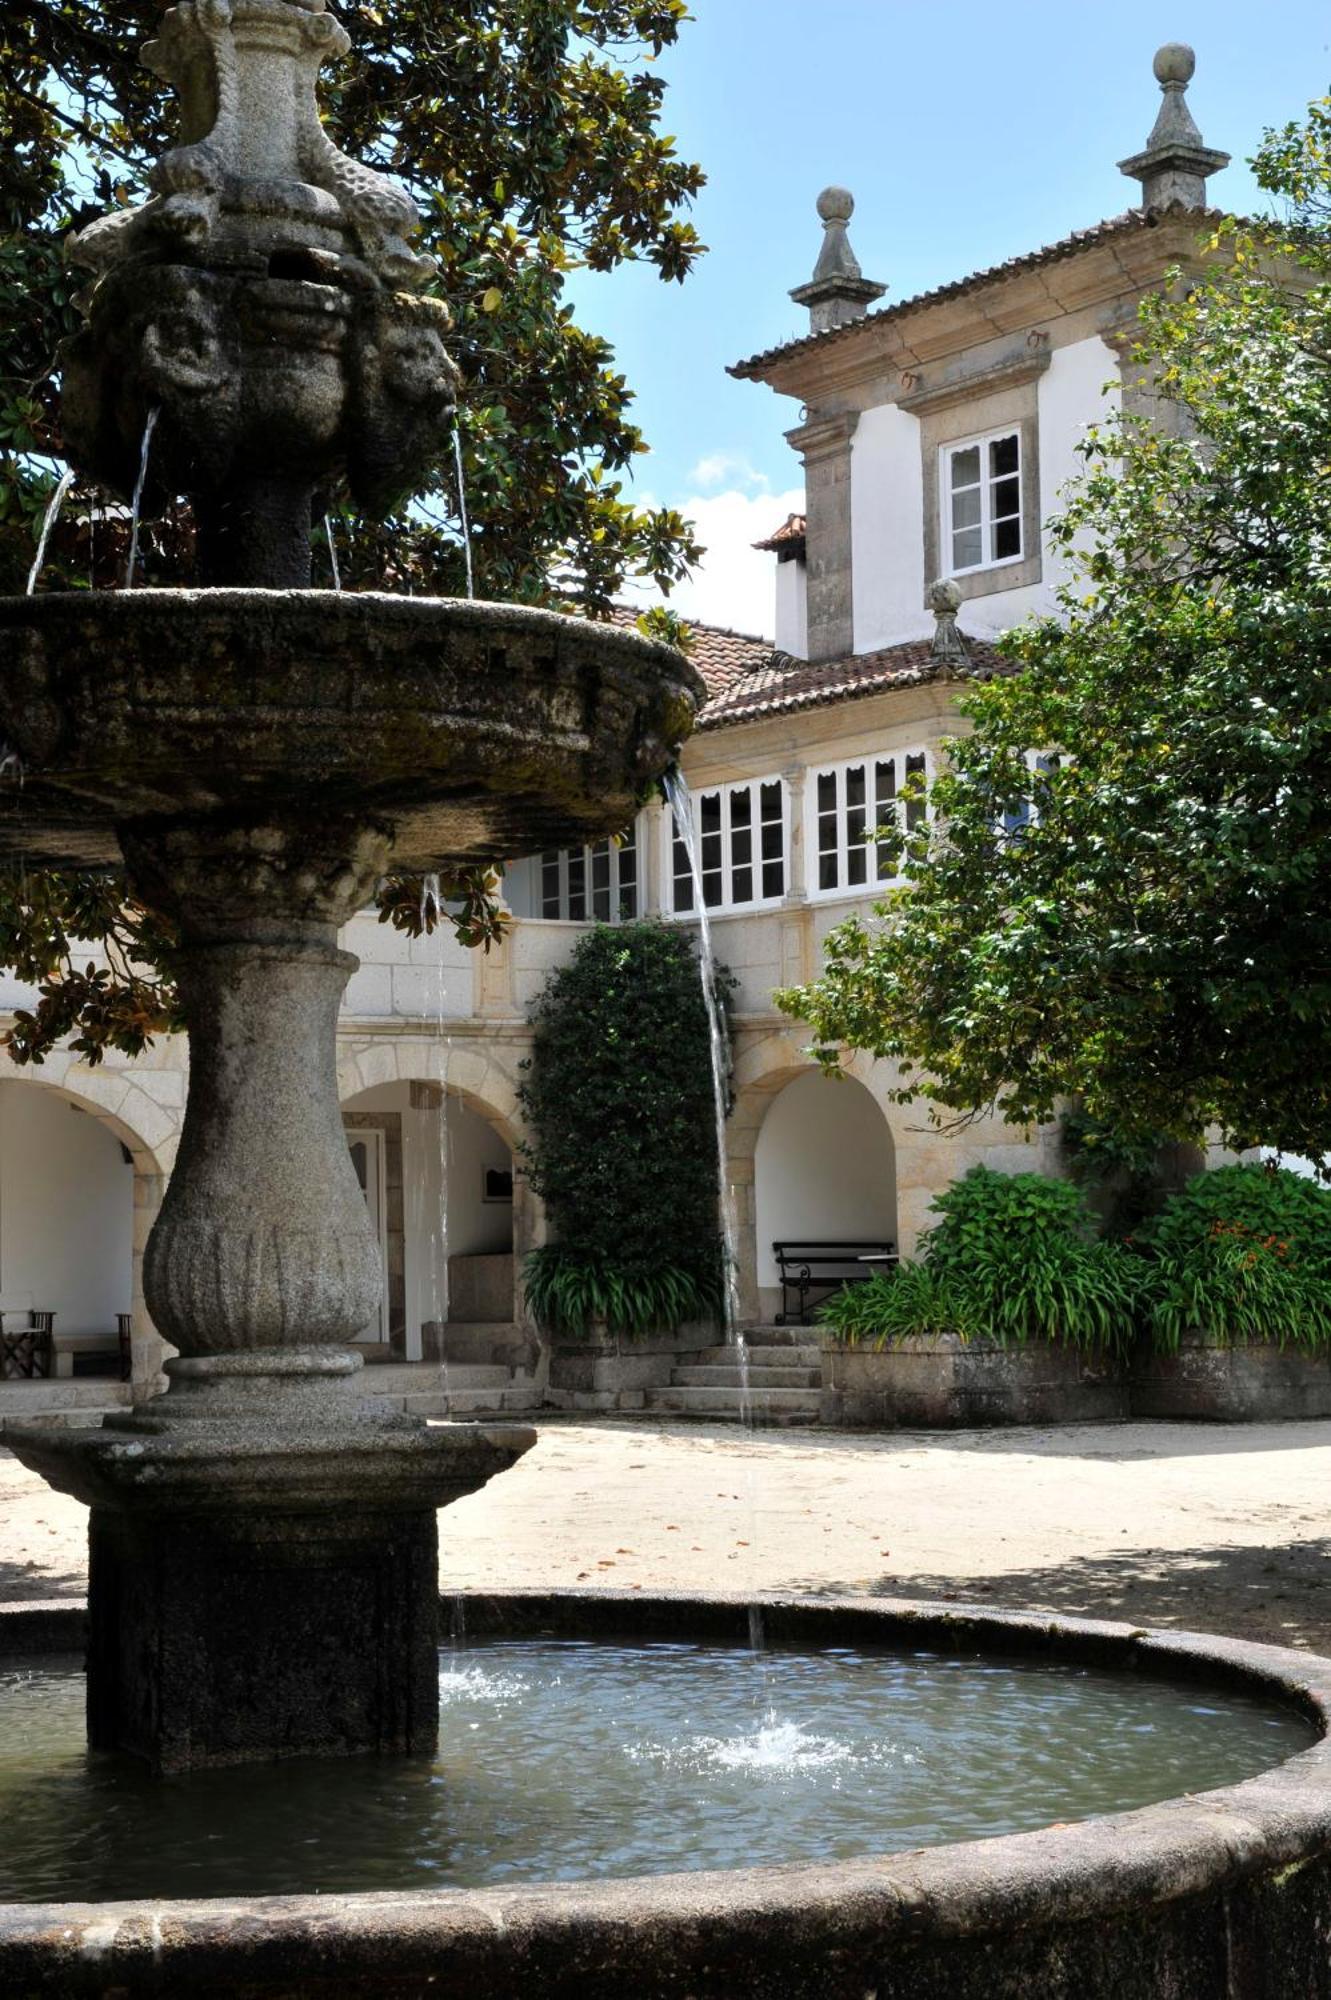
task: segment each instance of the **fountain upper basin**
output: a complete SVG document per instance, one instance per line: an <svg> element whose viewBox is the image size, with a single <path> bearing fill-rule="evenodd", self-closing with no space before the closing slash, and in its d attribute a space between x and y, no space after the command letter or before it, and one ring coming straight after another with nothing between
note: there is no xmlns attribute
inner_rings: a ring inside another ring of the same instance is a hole
<svg viewBox="0 0 1331 2000"><path fill-rule="evenodd" d="M0 734L22 765L22 778L0 802L0 851L51 865L108 866L121 859L117 828L144 821L283 818L355 813L379 820L393 832L393 865L405 869L481 861L605 837L627 827L644 793L688 733L705 690L678 651L634 632L534 608L329 591L144 590L118 594L68 593L0 600Z"/></svg>

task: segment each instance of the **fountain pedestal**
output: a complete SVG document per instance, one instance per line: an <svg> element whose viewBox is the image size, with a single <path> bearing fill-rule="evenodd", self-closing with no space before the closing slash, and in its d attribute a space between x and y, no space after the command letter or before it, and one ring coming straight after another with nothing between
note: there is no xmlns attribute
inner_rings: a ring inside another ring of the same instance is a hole
<svg viewBox="0 0 1331 2000"><path fill-rule="evenodd" d="M437 1738L439 1614L437 1511L508 1467L534 1440L529 1429L475 1426L428 1427L415 1419L376 1414L355 1396L361 1357L297 1351L167 1363L172 1388L161 1402L86 1437L51 1432L21 1441L23 1460L91 1506L88 1680L89 1742L95 1749L128 1751L161 1772L298 1755L431 1752Z"/></svg>
<svg viewBox="0 0 1331 2000"><path fill-rule="evenodd" d="M145 1295L158 1328L176 1347L166 1397L91 1434L32 1433L15 1442L23 1461L90 1506L89 1738L94 1748L129 1751L162 1772L276 1756L431 1750L436 1740L439 1600L436 1510L478 1488L535 1442L530 1429L427 1426L359 1395L362 1357L344 1346L372 1315L382 1281L378 1252L341 1124L335 1069L336 1010L355 959L336 948L336 934L385 865L386 841L372 829L325 819L313 835L307 825L141 827L121 833L135 885L180 929L179 989L191 1036L190 1094L176 1167L145 1257Z"/></svg>

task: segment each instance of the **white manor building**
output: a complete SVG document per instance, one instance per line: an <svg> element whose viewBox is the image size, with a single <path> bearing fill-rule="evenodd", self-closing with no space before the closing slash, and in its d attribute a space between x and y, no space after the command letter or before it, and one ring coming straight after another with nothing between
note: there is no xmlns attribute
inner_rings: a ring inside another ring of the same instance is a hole
<svg viewBox="0 0 1331 2000"><path fill-rule="evenodd" d="M849 250L850 196L833 188L819 200L825 239L813 280L792 295L811 312L810 334L732 369L803 408L787 438L806 468L806 512L773 533L777 644L704 628L694 653L710 696L685 755L718 954L736 975L735 1107L728 1137L739 1219L741 1311L751 1323L771 1320L778 1298L772 1241L793 1236L891 1238L909 1255L937 1194L978 1159L1003 1169L1057 1169L1057 1134L986 1123L949 1137L891 1103L892 1066L856 1057L846 1084L828 1083L810 1062L800 1028L773 1010L772 989L814 977L827 930L872 901L891 865L863 840L953 730L957 681L998 664L988 642L1015 622L1052 606L1059 564L1042 527L1073 474L1083 429L1116 402L1146 396L1129 358L1138 302L1175 265L1194 265L1209 221L1204 183L1226 160L1203 146L1183 99L1191 60L1161 51L1162 113L1146 150L1123 166L1141 185L1140 205L1042 249L885 308ZM472 1407L491 1398L498 1368L518 1360L539 1395L539 1356L521 1296L521 1257L542 1238L543 1218L513 1159L521 1131L516 1096L532 1000L590 922L656 913L689 924L693 886L663 808L644 810L628 843L523 859L505 877L514 924L502 948L485 955L439 939L408 940L367 913L348 927L343 943L360 958L342 1010L338 1057L346 1124L384 1250L386 1285L379 1316L362 1334L368 1354L436 1370L441 1355L490 1370L469 1394ZM134 1394L151 1394L161 1359L138 1284L139 1260L180 1138L188 1061L184 1041L165 1039L140 1059L87 1067L68 1054L0 1073L0 1306L54 1311L58 1369L113 1343L118 1313L134 1312ZM940 576L956 580L962 644L931 609L930 586ZM71 1380L65 1397L105 1405L112 1383ZM22 1407L29 1383L0 1387L0 1420ZM24 990L9 983L0 1006L24 1005Z"/></svg>

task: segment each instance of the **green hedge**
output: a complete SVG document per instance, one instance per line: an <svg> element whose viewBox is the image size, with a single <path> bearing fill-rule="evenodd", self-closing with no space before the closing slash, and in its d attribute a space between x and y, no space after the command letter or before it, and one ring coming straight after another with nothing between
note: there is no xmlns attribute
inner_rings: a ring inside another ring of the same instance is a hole
<svg viewBox="0 0 1331 2000"><path fill-rule="evenodd" d="M592 929L579 940L568 962L551 974L533 1012L534 1040L519 1092L529 1137L522 1151L530 1182L546 1203L553 1242L528 1258L523 1275L536 1318L552 1332L575 1337L596 1320L630 1337L709 1315L719 1303L721 1268L714 1102L708 1026L696 949L689 933L653 920Z"/></svg>

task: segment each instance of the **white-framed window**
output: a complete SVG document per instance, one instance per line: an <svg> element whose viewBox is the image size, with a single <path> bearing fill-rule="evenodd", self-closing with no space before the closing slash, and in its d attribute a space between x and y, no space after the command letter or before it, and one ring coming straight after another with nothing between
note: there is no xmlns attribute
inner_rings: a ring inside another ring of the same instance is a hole
<svg viewBox="0 0 1331 2000"><path fill-rule="evenodd" d="M1039 818L1039 808L1034 796L1027 796L1008 809L1002 816L1002 832L1009 838L1018 837ZM1027 751L1024 760L1033 777L1050 776L1059 769L1063 760L1058 753Z"/></svg>
<svg viewBox="0 0 1331 2000"><path fill-rule="evenodd" d="M691 799L704 905L710 912L746 909L780 902L786 894L788 878L789 811L786 784L776 776L700 790ZM672 811L670 825L666 908L675 915L688 915L696 909L696 897L688 853Z"/></svg>
<svg viewBox="0 0 1331 2000"><path fill-rule="evenodd" d="M902 880L902 855L898 841L874 841L874 831L891 826L908 833L922 823L928 812L927 796L920 795L920 780L927 787L930 774L928 754L922 749L888 752L810 771L805 823L810 846L808 882L811 898L851 894L889 886Z"/></svg>
<svg viewBox="0 0 1331 2000"><path fill-rule="evenodd" d="M505 874L504 895L515 916L527 920L620 922L635 919L640 913L640 847L637 821L621 840L608 839L579 848L548 850L513 864Z"/></svg>
<svg viewBox="0 0 1331 2000"><path fill-rule="evenodd" d="M1022 507L1023 468L1020 429L1014 428L945 445L941 449L940 483L946 574L956 575L1019 561L1024 555Z"/></svg>

